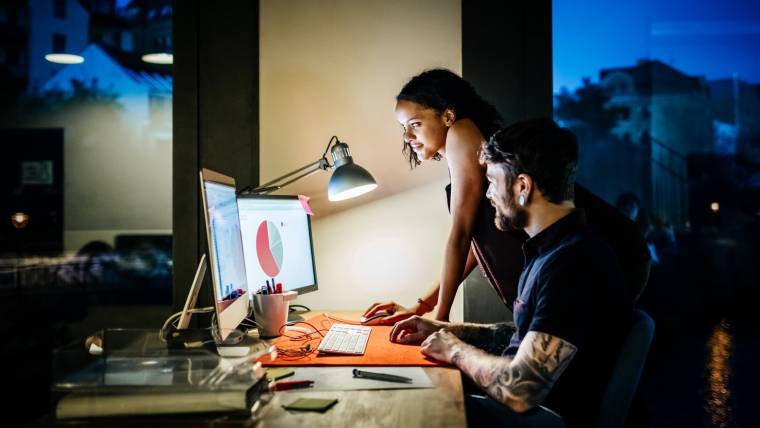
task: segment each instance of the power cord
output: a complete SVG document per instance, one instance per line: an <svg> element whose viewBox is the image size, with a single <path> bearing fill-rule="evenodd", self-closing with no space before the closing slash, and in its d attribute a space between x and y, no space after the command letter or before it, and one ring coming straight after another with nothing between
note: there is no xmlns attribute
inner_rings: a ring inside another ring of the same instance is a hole
<svg viewBox="0 0 760 428"><path fill-rule="evenodd" d="M289 307L289 311L291 312L295 312L299 310L295 308L301 308L302 311L310 312L312 310L311 309L304 305L296 304L291 304Z"/></svg>
<svg viewBox="0 0 760 428"><path fill-rule="evenodd" d="M278 358L291 361L302 359L312 355L317 349L319 344L313 345L313 341L317 340L320 341L324 338L324 334L328 329L323 328L321 329L310 323L305 321L297 321L284 324L278 329L278 333L282 336L287 337L291 343L300 343L293 347L286 347L278 346L276 349L278 354ZM313 330L307 333L302 333L294 335L287 334L287 330L283 331L286 327L298 324L304 324L309 326Z"/></svg>
<svg viewBox="0 0 760 428"><path fill-rule="evenodd" d="M177 327L175 321L182 315L183 311L180 311L168 317L159 331L159 338L162 342L167 343L165 331L170 325L176 329ZM188 313L192 314L207 313L214 311L213 307L210 306L208 307L192 309L188 310Z"/></svg>

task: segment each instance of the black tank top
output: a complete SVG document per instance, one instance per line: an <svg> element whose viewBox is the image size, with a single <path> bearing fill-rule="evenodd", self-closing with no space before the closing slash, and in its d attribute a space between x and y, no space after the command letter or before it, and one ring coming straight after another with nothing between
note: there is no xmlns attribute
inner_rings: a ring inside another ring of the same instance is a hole
<svg viewBox="0 0 760 428"><path fill-rule="evenodd" d="M479 266L483 274L507 307L511 308L517 293L517 286L523 266L522 243L527 239L527 235L523 230L501 231L495 226L495 210L486 197L484 193L479 205L472 232L471 245ZM446 186L447 202L450 212L451 184Z"/></svg>

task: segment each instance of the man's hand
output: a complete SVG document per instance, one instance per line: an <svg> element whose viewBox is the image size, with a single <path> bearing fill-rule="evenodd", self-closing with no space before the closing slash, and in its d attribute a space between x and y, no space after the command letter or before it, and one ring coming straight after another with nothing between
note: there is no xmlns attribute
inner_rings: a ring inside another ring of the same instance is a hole
<svg viewBox="0 0 760 428"><path fill-rule="evenodd" d="M396 323L391 331L390 340L393 342L405 344L419 344L429 336L435 332L447 326L447 323L426 319L418 316L414 316L405 320Z"/></svg>
<svg viewBox="0 0 760 428"><path fill-rule="evenodd" d="M421 344L421 350L423 354L442 362L450 363L455 352L462 346L466 346L461 340L448 330L443 329L435 332L428 336Z"/></svg>

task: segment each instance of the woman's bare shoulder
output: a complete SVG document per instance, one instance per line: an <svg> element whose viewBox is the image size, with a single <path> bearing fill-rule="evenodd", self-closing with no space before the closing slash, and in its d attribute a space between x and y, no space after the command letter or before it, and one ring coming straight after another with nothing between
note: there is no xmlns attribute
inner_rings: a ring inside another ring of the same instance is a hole
<svg viewBox="0 0 760 428"><path fill-rule="evenodd" d="M447 135L447 154L460 153L464 152L467 153L478 152L485 139L479 129L471 119L461 119L454 122L449 129Z"/></svg>

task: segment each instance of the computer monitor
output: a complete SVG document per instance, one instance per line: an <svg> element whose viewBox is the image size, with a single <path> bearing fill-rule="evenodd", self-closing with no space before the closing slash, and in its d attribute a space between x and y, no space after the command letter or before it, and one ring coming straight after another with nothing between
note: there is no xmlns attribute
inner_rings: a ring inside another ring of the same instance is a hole
<svg viewBox="0 0 760 428"><path fill-rule="evenodd" d="M216 314L220 336L223 341L248 316L250 304L247 291L248 287L240 224L234 179L207 169L201 169L200 174L202 196L207 235L209 260L211 269Z"/></svg>
<svg viewBox="0 0 760 428"><path fill-rule="evenodd" d="M245 265L250 290L254 292L272 278L283 285L283 291L296 291L300 294L317 290L317 282L312 239L310 218L297 196L265 195L239 195L238 201L245 259Z"/></svg>

